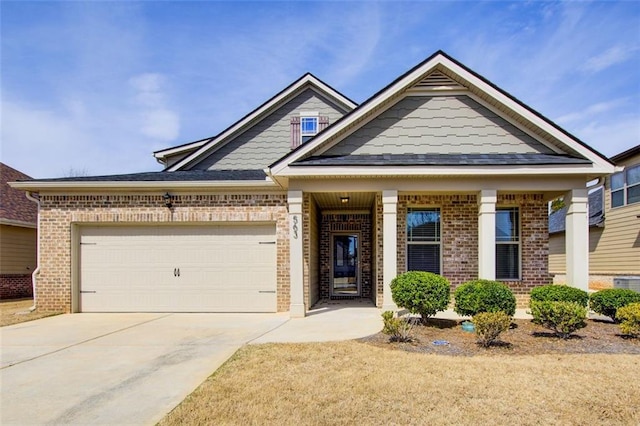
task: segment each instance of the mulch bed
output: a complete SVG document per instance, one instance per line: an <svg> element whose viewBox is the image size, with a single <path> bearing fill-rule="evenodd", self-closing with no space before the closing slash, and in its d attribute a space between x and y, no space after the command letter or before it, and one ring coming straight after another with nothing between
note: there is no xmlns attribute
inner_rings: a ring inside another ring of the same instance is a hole
<svg viewBox="0 0 640 426"><path fill-rule="evenodd" d="M478 345L475 333L462 330L461 321L438 319L429 319L429 325L416 325L412 330L413 342L390 342L388 334L379 333L359 340L365 343L380 347L411 352L461 356L488 355L527 355L552 354L640 354L640 338L631 338L620 335L619 326L612 322L600 320L587 320L587 327L577 331L567 340L556 337L551 331L534 324L529 320L513 320L510 329L500 335L498 342L487 349ZM435 345L436 341L445 341L445 344Z"/></svg>

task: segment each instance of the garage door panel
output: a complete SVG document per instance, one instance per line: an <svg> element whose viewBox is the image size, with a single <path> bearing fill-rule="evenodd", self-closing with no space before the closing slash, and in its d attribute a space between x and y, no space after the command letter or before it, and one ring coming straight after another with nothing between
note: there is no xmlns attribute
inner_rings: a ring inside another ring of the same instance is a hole
<svg viewBox="0 0 640 426"><path fill-rule="evenodd" d="M81 266L80 293L81 310L86 312L97 311L202 312L274 312L276 308L276 250L274 225L245 225L241 226L212 226L86 227L81 230L80 262Z"/></svg>

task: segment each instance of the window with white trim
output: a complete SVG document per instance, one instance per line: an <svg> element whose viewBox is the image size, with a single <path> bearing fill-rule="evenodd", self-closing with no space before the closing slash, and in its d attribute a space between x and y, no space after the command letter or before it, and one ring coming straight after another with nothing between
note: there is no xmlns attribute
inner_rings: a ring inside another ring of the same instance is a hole
<svg viewBox="0 0 640 426"><path fill-rule="evenodd" d="M409 208L406 215L407 247L407 271L425 271L440 274L441 270L441 216L439 208Z"/></svg>
<svg viewBox="0 0 640 426"><path fill-rule="evenodd" d="M640 164L632 166L628 167L627 166L623 172L616 173L611 176L611 207L617 207L640 202Z"/></svg>
<svg viewBox="0 0 640 426"><path fill-rule="evenodd" d="M301 144L306 142L318 133L318 116L311 117L307 117L303 116L300 119L300 126Z"/></svg>
<svg viewBox="0 0 640 426"><path fill-rule="evenodd" d="M520 242L520 216L518 207L498 207L496 210L495 224L496 252L495 260L496 268L495 275L497 280L520 280Z"/></svg>

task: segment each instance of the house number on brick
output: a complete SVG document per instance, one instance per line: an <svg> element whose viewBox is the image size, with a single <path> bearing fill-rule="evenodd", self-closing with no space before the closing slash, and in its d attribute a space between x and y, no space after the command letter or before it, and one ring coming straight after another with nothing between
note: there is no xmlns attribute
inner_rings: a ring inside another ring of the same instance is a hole
<svg viewBox="0 0 640 426"><path fill-rule="evenodd" d="M292 227L293 231L293 235L294 239L298 239L298 218L297 216L293 216L293 225Z"/></svg>

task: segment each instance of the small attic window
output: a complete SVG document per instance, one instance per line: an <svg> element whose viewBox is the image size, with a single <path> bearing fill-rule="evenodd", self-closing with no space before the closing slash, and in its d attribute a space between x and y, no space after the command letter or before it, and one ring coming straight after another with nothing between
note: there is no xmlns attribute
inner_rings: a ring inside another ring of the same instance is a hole
<svg viewBox="0 0 640 426"><path fill-rule="evenodd" d="M300 112L300 113L291 117L291 147L293 149L305 143L327 127L329 123L329 117L320 115L318 112Z"/></svg>
<svg viewBox="0 0 640 426"><path fill-rule="evenodd" d="M301 144L306 142L318 133L318 117L316 116L314 117L301 117L300 123L301 131Z"/></svg>

